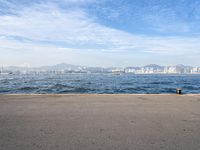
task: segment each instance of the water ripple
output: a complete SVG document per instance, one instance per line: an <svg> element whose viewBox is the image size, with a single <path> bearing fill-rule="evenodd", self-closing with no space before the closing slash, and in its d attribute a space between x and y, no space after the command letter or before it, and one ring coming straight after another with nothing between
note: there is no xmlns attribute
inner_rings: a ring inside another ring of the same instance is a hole
<svg viewBox="0 0 200 150"><path fill-rule="evenodd" d="M142 94L147 93L155 94L164 93L175 93L175 88L182 88L185 93L200 93L200 75L135 75L125 74L121 75L103 74L67 74L63 75L22 75L18 76L14 75L0 76L0 94L19 93L36 93L45 94L52 93L50 94L57 93L97 93L101 94L103 93L108 94L123 93L138 93Z"/></svg>

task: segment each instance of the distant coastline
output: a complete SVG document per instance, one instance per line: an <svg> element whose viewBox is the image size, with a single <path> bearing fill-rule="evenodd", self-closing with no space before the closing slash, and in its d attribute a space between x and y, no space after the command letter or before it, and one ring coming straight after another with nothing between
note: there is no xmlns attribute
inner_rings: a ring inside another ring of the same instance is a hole
<svg viewBox="0 0 200 150"><path fill-rule="evenodd" d="M22 66L24 67L13 66L1 67L0 69L0 73L1 75L12 74L57 74L76 73L112 73L117 75L118 74L126 73L137 74L200 74L200 66L188 66L180 64L179 65L171 66L160 66L156 64L152 64L140 67L130 66L132 67L123 67L125 68L119 67L106 67L108 68L102 67L91 67L62 63L57 65L49 66L36 67Z"/></svg>

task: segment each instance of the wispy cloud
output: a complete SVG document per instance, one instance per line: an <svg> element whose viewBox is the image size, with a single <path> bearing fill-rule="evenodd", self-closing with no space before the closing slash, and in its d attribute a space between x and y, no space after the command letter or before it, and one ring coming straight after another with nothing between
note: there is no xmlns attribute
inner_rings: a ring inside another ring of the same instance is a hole
<svg viewBox="0 0 200 150"><path fill-rule="evenodd" d="M61 2L67 4L73 3L77 5L96 2L93 0L71 0L65 1L63 0L59 2L55 0L43 3L35 3L27 7L23 7L19 10L16 6L17 4L10 3L7 1L1 0L14 14L6 14L0 15L0 36L1 34L0 43L0 52L4 54L0 58L5 54L7 50L15 52L24 53L28 52L30 54L39 55L40 53L47 54L49 53L52 56L58 52L63 57L63 54L70 56L73 52L73 58L79 54L83 56L83 53L94 52L92 56L101 54L111 56L106 59L111 59L110 57L118 56L123 53L129 55L147 55L152 54L156 56L160 56L162 55L168 57L178 55L176 56L191 55L199 55L200 47L200 37L187 37L175 36L171 37L167 36L152 36L141 34L134 34L100 24L93 16L92 14L88 14L88 11L81 7L70 6L67 10L60 7ZM82 62L88 58L85 57L79 62ZM112 55L108 55L108 53L112 53Z"/></svg>

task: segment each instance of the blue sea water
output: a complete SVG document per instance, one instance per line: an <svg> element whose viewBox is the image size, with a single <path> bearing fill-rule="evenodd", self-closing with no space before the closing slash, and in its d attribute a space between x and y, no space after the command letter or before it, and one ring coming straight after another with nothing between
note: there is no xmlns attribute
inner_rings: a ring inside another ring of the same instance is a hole
<svg viewBox="0 0 200 150"><path fill-rule="evenodd" d="M60 75L52 74L48 74L46 75L0 75L0 94L12 94L16 93L19 94L57 94L80 93L87 93L92 94L90 93L107 94L127 94L125 93L134 94L152 94L171 93L175 93L177 87L183 89L183 93L187 93L200 94L200 75L145 75L123 74L119 75L111 74L64 74Z"/></svg>

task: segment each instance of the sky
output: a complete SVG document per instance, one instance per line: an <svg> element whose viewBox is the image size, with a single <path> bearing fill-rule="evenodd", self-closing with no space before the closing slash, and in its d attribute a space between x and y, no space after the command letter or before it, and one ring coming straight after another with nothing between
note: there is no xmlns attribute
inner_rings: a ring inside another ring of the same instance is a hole
<svg viewBox="0 0 200 150"><path fill-rule="evenodd" d="M196 66L200 66L200 0L41 0L0 0L0 66L32 66L34 67L48 65L54 65L60 63L66 63L79 65L108 67L115 66L123 67L130 66L140 66L148 64L171 65L182 64Z"/></svg>

